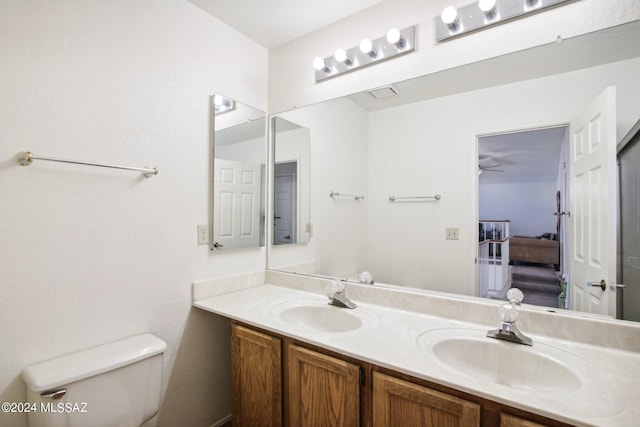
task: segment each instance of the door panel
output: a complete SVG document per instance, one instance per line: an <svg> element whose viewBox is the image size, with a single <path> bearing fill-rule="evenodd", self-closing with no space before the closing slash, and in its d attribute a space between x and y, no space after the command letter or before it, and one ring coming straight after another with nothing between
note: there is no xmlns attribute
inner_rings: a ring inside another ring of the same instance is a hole
<svg viewBox="0 0 640 427"><path fill-rule="evenodd" d="M615 316L615 290L611 291L610 286L615 285L616 261L616 179L615 156L616 133L615 110L615 87L608 87L571 122L571 160L570 169L572 178L571 197L571 221L573 241L570 276L571 309ZM607 283L604 291L598 286L588 286L588 283L599 284L602 279Z"/></svg>
<svg viewBox="0 0 640 427"><path fill-rule="evenodd" d="M214 208L213 219L214 223L213 234L214 242L221 244L223 249L231 249L257 247L260 243L260 220L261 180L260 165L235 161L216 159L216 173L214 177Z"/></svg>

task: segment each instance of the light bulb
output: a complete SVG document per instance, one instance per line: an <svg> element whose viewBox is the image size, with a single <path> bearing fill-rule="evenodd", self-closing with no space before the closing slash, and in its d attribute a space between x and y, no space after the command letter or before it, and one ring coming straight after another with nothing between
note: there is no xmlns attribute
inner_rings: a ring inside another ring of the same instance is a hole
<svg viewBox="0 0 640 427"><path fill-rule="evenodd" d="M224 104L224 100L221 96L217 95L214 95L214 104L218 106L222 106Z"/></svg>
<svg viewBox="0 0 640 427"><path fill-rule="evenodd" d="M398 44L401 40L401 36L400 31L396 28L392 28L386 33L386 38L388 42L394 44Z"/></svg>
<svg viewBox="0 0 640 427"><path fill-rule="evenodd" d="M341 49L337 49L334 55L335 60L342 63L349 65L351 62L349 58L345 49L339 48Z"/></svg>
<svg viewBox="0 0 640 427"><path fill-rule="evenodd" d="M449 6L445 8L441 14L441 21L450 27L455 27L457 24L457 17L458 13L456 8L452 6Z"/></svg>
<svg viewBox="0 0 640 427"><path fill-rule="evenodd" d="M315 57L313 61L313 65L314 69L318 71L322 70L326 70L328 68L324 59L320 57Z"/></svg>
<svg viewBox="0 0 640 427"><path fill-rule="evenodd" d="M496 7L496 0L479 0L478 5L481 11L485 13L486 14L490 14L494 12Z"/></svg>
<svg viewBox="0 0 640 427"><path fill-rule="evenodd" d="M364 38L361 42L359 46L360 51L365 54L367 54L370 58L375 59L378 55L378 54L377 50L373 47L373 43L370 39Z"/></svg>
<svg viewBox="0 0 640 427"><path fill-rule="evenodd" d="M367 54L369 54L373 49L373 45L371 40L364 38L360 43L359 47L361 52Z"/></svg>

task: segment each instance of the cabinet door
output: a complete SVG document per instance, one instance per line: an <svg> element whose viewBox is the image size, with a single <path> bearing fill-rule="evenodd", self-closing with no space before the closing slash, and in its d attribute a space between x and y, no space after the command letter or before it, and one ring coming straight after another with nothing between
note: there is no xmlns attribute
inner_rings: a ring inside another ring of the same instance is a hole
<svg viewBox="0 0 640 427"><path fill-rule="evenodd" d="M355 427L359 426L360 404L359 390L360 366L350 363L294 345L290 345L288 350L289 370L289 403L288 407L289 425L297 427L313 427L332 426Z"/></svg>
<svg viewBox="0 0 640 427"><path fill-rule="evenodd" d="M233 425L244 426L274 427L282 425L281 340L237 325L232 325L232 363Z"/></svg>
<svg viewBox="0 0 640 427"><path fill-rule="evenodd" d="M500 414L500 427L544 427L544 425L517 417L510 415L504 414Z"/></svg>
<svg viewBox="0 0 640 427"><path fill-rule="evenodd" d="M402 380L374 371L373 380L373 427L412 426L465 427L480 426L480 405L440 392Z"/></svg>

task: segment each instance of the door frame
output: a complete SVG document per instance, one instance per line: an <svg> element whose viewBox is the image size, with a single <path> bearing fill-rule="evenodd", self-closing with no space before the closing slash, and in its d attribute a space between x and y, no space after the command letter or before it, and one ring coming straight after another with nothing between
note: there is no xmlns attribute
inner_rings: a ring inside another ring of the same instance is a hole
<svg viewBox="0 0 640 427"><path fill-rule="evenodd" d="M570 126L571 118L569 117L563 119L544 121L535 123L525 122L519 125L516 124L492 128L482 129L474 131L473 149L470 150L473 154L472 164L475 166L473 175L474 201L474 222L469 225L469 230L477 230L477 225L480 220L479 215L479 176L477 172L479 168L479 148L480 138L485 137L515 133ZM479 256L479 247L476 241L471 250L472 254L473 266L475 280L470 281L469 295L478 296L480 275L478 262ZM561 259L570 259L571 253L571 245L566 243L561 246ZM561 196L562 198L561 204L566 207L569 202L566 198L568 194L562 194L567 192L562 191ZM561 268L563 274L570 274L569 265L563 265ZM565 229L568 225L567 217L563 216L561 227ZM568 232L570 240L573 237Z"/></svg>
<svg viewBox="0 0 640 427"><path fill-rule="evenodd" d="M625 278L624 269L624 229L625 225L623 222L622 209L623 205L622 182L623 175L622 160L622 156L636 145L640 145L640 119L635 124L619 142L616 148L616 158L618 185L617 204L617 269L616 273L617 279L617 283L621 285L615 288L617 294L616 301L617 305L616 308L617 318L625 320L625 316L624 303L624 293L626 288L625 284L628 278Z"/></svg>

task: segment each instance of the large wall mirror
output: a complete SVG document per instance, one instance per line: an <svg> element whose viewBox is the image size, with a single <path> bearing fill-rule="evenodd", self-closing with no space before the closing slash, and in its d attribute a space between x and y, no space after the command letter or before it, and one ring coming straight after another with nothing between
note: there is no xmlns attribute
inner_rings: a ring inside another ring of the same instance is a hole
<svg viewBox="0 0 640 427"><path fill-rule="evenodd" d="M265 112L220 95L215 95L211 97L212 143L211 151L212 163L212 177L210 249L225 251L260 247L265 245L266 155L266 121Z"/></svg>
<svg viewBox="0 0 640 427"><path fill-rule="evenodd" d="M616 86L615 125L619 141L640 117L640 43L640 23L636 22L473 64L460 68L277 114L276 118L309 129L311 174L309 185L309 200L313 234L306 245L269 246L268 265L270 269L357 281L362 272L369 271L377 284L479 297L479 220L509 220L512 228L538 236L556 230L556 190L569 194L570 190L561 179L563 162L558 156L553 158L554 182L542 196L548 208L549 220L533 231L512 208L499 218L481 218L479 212L479 189L487 178L506 173L507 158L479 147L481 137L535 129L555 129L554 133L565 139L564 131L556 128L566 125L607 87ZM617 228L613 225L605 231L615 237ZM567 236L562 244L571 246L573 236ZM566 155L556 144L555 156ZM480 171L484 164L495 171ZM556 272L561 274L566 266L562 264ZM506 205L510 196L501 198ZM534 162L535 157L521 156Z"/></svg>

